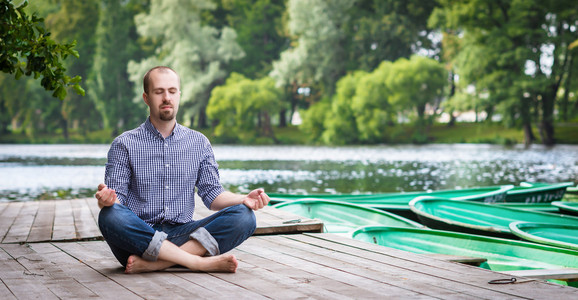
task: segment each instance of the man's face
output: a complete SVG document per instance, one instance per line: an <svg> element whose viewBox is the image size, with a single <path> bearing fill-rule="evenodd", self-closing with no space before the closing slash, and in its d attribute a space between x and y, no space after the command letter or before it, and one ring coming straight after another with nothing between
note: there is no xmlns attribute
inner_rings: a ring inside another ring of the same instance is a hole
<svg viewBox="0 0 578 300"><path fill-rule="evenodd" d="M155 70L150 73L149 82L149 91L143 94L144 101L149 106L151 119L152 118L158 121L170 121L174 120L178 111L180 100L180 88L178 75L169 70Z"/></svg>

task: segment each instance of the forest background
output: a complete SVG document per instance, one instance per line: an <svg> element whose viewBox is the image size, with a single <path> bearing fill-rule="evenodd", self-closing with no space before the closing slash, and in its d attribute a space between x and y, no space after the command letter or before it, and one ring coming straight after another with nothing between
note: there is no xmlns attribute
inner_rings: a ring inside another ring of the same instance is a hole
<svg viewBox="0 0 578 300"><path fill-rule="evenodd" d="M578 143L578 5L576 1L512 0L508 1L478 0L399 1L393 0L128 0L77 1L72 0L14 1L0 0L2 35L0 39L0 143L108 143L121 132L138 126L148 114L142 99L142 75L151 67L164 64L173 68L181 75L182 102L178 117L180 123L203 132L215 143L271 144L276 143L302 143L331 145L448 142L533 143ZM467 112L473 113L473 124L455 122ZM28 18L31 31L17 31L23 19ZM42 42L43 47L23 47Z"/></svg>

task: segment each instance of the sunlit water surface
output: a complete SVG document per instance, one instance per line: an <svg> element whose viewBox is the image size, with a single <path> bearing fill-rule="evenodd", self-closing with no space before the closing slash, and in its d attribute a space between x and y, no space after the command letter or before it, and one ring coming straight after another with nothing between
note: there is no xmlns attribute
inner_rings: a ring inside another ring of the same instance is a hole
<svg viewBox="0 0 578 300"><path fill-rule="evenodd" d="M493 145L451 144L428 145L324 147L300 146L236 146L214 145L214 153L219 164L222 184L228 189L237 192L246 192L261 186L270 192L305 194L318 193L372 193L447 189L506 184L518 184L523 181L536 182L578 182L578 146L560 145L551 148L535 145L528 150L520 146L508 147ZM98 183L103 182L104 166L109 145L0 145L0 201L23 201L39 199L70 198L92 196Z"/></svg>

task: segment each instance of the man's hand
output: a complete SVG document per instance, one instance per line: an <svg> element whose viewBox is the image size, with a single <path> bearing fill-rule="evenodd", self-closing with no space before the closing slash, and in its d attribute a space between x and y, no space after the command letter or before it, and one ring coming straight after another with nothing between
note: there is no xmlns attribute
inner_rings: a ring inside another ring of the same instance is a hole
<svg viewBox="0 0 578 300"><path fill-rule="evenodd" d="M269 196L265 193L263 189L256 189L247 194L247 195L243 200L243 204L255 211L264 207L268 204L270 200Z"/></svg>
<svg viewBox="0 0 578 300"><path fill-rule="evenodd" d="M105 184L101 183L100 185L99 183L97 194L96 192L95 197L98 201L98 204L100 208L111 206L115 203L120 203L117 197L115 190L109 189Z"/></svg>

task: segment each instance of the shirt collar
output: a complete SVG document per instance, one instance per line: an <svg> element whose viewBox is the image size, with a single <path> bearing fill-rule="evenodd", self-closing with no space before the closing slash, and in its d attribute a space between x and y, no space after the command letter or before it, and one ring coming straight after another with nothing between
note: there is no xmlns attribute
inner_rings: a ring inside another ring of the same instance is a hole
<svg viewBox="0 0 578 300"><path fill-rule="evenodd" d="M154 135L159 137L163 139L162 135L154 126L150 120L150 115L146 120L144 124L145 129L147 130ZM167 138L171 137L172 136L175 138L179 138L183 130L181 125L177 122L176 122L173 130L169 136Z"/></svg>

